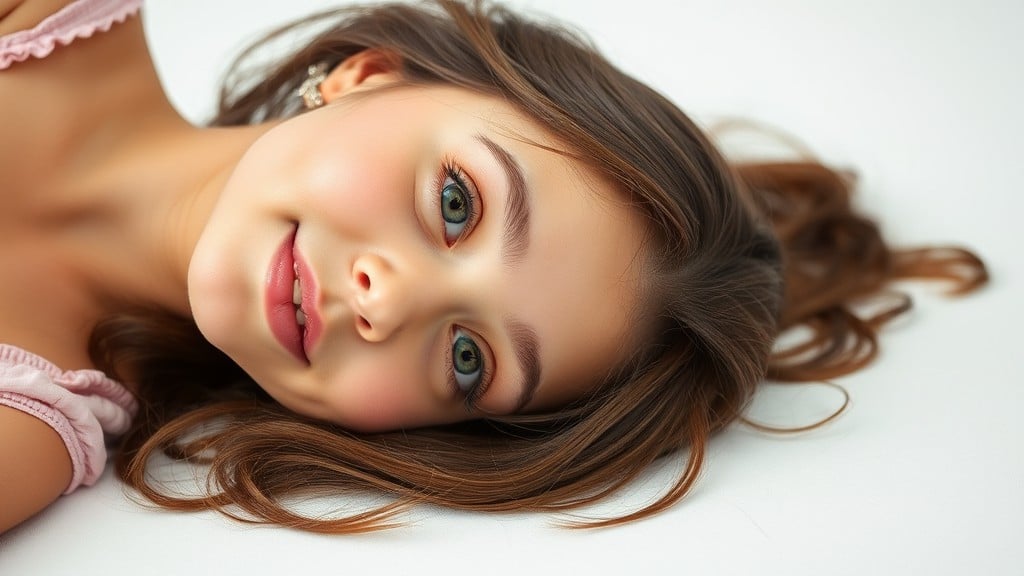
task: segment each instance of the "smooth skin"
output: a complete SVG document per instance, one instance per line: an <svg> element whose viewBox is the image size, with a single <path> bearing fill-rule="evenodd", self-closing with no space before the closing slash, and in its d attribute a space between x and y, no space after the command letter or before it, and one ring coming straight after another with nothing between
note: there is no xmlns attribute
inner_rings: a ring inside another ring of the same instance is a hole
<svg viewBox="0 0 1024 576"><path fill-rule="evenodd" d="M281 403L298 412L366 431L413 427L552 407L581 395L626 353L636 333L643 226L616 193L589 169L543 147L565 148L504 101L447 87L404 87L389 56L369 49L334 69L321 89L328 106L288 121L225 129L193 128L170 106L155 73L138 17L113 29L0 73L0 121L7 137L0 141L0 172L6 176L0 204L0 264L18 279L0 284L0 341L27 349L67 369L92 368L85 347L94 322L132 302L143 302L195 317L199 329ZM19 438L0 451L0 467L13 471L0 492L7 527L43 508L67 486L69 456L47 426L10 409L0 411L0 439ZM323 324L322 337L304 363L274 339L265 313L266 283L274 252L296 226L296 245L316 278L314 300ZM531 220L518 247L509 247L508 218L513 172L521 173ZM464 390L453 369L457 337L471 337L485 367ZM478 212L474 219L449 223L441 206L444 189L472 198ZM531 377L523 350L528 339L537 347L536 390L523 394ZM11 16L55 11L51 1L17 7ZM460 177L453 179L445 167L455 164Z"/></svg>
<svg viewBox="0 0 1024 576"><path fill-rule="evenodd" d="M0 534L18 524L57 498L70 482L72 473L70 458L59 435L42 421L28 414L6 406L0 406ZM25 2L21 0L0 2L0 35L32 27L46 16L64 5L66 1ZM4 255L3 264L9 264L10 240L5 234L0 252ZM9 151L6 138L0 140L0 152L6 159ZM11 193L9 188L1 192L5 204ZM2 330L5 335L11 332L7 328L5 315ZM0 91L0 105L8 99ZM6 89L6 85L0 80L0 89ZM0 159L0 165L6 166L7 162Z"/></svg>
<svg viewBox="0 0 1024 576"><path fill-rule="evenodd" d="M4 439L0 444L0 534L31 515L53 500L67 487L72 475L71 463L64 445L58 434L42 421L30 415L6 406L0 406L0 438Z"/></svg>
<svg viewBox="0 0 1024 576"><path fill-rule="evenodd" d="M6 406L0 406L0 534L34 514L57 498L70 482L72 472L70 458L59 435L42 421L28 414ZM48 0L34 1L0 0L0 36L31 27L69 2ZM12 290L16 298L23 297L26 292L23 287L4 282L0 286L0 308L3 312L0 333L5 341L38 341L38 337L13 325L10 312L17 307L9 305ZM0 138L0 169L6 175L16 153L15 138L21 134L8 112L0 111L5 130L4 138ZM0 245L0 263L7 271L28 259L15 253L15 244L21 237L9 231L4 231ZM24 95L35 83L29 81L9 83L6 76L0 74L0 109L5 110L12 99ZM18 192L5 182L0 198L5 208ZM4 225L11 224L11 218L0 216Z"/></svg>
<svg viewBox="0 0 1024 576"><path fill-rule="evenodd" d="M73 49L59 49L45 60L21 62L0 73L0 125L4 126L0 147L0 267L9 279L0 284L0 342L23 347L67 369L92 368L85 349L91 324L111 310L105 302L118 291L126 296L152 299L180 312L188 312L183 280L149 264L152 281L139 277L131 268L165 260L166 248L144 243L134 230L151 225L168 234L185 227L171 190L193 187L212 178L217 168L208 165L205 174L179 174L170 169L185 157L160 157L173 149L164 138L190 130L167 102L152 65L138 19L132 19L107 33L76 41ZM4 405L0 410L0 532L6 531L49 505L66 489L71 477L71 460L58 434L39 419ZM0 2L0 35L30 28L71 1ZM133 174L164 172L166 186L135 186ZM124 243L126 236L139 238L139 244ZM118 254L117 260L101 256Z"/></svg>
<svg viewBox="0 0 1024 576"><path fill-rule="evenodd" d="M597 177L565 156L537 147L560 145L504 102L450 87L403 86L384 55L369 50L342 63L322 89L330 105L277 126L259 139L239 162L203 233L190 266L189 290L198 327L286 407L360 431L389 430L555 407L583 394L611 365L595 358L618 360L628 351L639 277L641 228L638 220ZM274 339L263 313L263 281L272 253L297 224L295 246L316 278L315 303L324 325L322 336L308 352L309 364L297 360ZM467 381L468 394L457 391L451 352L460 336L474 341L483 357L478 382ZM507 225L516 177L506 173L502 158L520 173L530 217L522 242L511 242L515 227ZM456 191L462 181L480 217L448 223L440 210L442 189ZM521 355L526 339L536 347L536 387Z"/></svg>

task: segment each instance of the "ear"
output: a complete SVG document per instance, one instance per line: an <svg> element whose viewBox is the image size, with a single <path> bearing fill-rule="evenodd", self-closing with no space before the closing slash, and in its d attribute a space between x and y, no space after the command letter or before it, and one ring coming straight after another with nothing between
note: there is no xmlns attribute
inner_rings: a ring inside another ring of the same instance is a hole
<svg viewBox="0 0 1024 576"><path fill-rule="evenodd" d="M320 90L325 102L329 103L360 88L374 87L398 81L401 77L401 66L400 59L395 55L379 49L371 48L357 53L347 58L329 72L326 78L320 86Z"/></svg>

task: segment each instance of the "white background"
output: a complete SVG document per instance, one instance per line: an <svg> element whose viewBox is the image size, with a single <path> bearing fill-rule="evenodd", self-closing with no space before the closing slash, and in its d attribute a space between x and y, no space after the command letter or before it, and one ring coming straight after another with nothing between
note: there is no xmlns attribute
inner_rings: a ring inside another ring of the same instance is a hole
<svg viewBox="0 0 1024 576"><path fill-rule="evenodd" d="M512 4L567 19L589 34L614 62L661 90L702 123L736 115L786 130L828 162L858 170L862 187L858 200L896 244L961 243L979 252L991 266L993 284L974 296L950 301L935 286L911 287L917 307L883 334L883 357L869 369L841 380L854 399L847 415L823 429L781 440L737 425L714 440L702 482L682 504L648 521L610 530L575 532L550 527L555 518L536 515L478 515L419 508L404 529L369 536L325 537L285 530L242 526L212 514L180 514L144 509L126 498L110 471L97 486L64 499L40 516L0 539L0 574L364 574L580 573L585 574L1024 574L1024 383L1022 289L1024 153L1024 73L1024 3L1014 0L964 1L710 0L601 2L523 0ZM162 77L175 105L196 122L209 116L217 80L232 54L266 27L329 5L326 1L161 0L147 4L143 16ZM756 415L784 424L813 421L838 399L824 386L787 391L768 388L753 407ZM678 469L674 459L595 512L621 513L648 502Z"/></svg>

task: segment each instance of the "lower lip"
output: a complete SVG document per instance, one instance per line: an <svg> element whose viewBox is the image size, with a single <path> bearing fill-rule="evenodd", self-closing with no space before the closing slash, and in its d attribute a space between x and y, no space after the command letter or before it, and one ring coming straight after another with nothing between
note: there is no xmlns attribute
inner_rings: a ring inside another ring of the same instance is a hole
<svg viewBox="0 0 1024 576"><path fill-rule="evenodd" d="M266 277L265 312L271 331L278 342L289 352L304 364L309 364L303 344L303 332L297 324L295 307L293 303L293 295L295 276L293 250L296 230L293 229L275 252Z"/></svg>

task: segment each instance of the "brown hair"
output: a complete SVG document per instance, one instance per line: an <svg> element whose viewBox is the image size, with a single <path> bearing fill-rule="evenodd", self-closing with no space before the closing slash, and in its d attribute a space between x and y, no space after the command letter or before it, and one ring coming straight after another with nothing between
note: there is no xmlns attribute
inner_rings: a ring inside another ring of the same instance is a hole
<svg viewBox="0 0 1024 576"><path fill-rule="evenodd" d="M557 151L589 164L632 201L649 224L651 275L643 304L654 320L656 336L585 397L555 412L476 421L450 426L365 435L292 414L272 401L233 364L203 340L190 320L155 313L109 318L95 329L90 349L97 363L137 382L143 409L118 454L118 470L124 481L161 506L180 510L213 509L246 521L267 522L325 532L357 532L392 526L398 512L419 502L477 511L561 511L587 505L613 494L659 458L688 448L687 466L659 500L625 516L591 521L587 526L618 524L654 514L677 502L696 481L710 434L741 417L758 384L768 377L791 382L831 378L859 368L876 355L878 327L910 306L906 297L867 319L854 314L852 304L883 293L895 278L950 278L961 293L984 283L987 272L978 258L961 249L892 250L885 245L875 224L851 209L849 180L814 162L730 165L695 124L661 95L613 67L583 40L554 25L526 20L498 6L441 1L429 6L392 5L346 9L316 16L272 34L267 40L310 26L330 25L293 56L261 73L258 82L243 83L238 76L252 73L237 64L223 91L215 125L238 125L299 113L295 92L312 62L334 64L366 48L382 48L401 58L403 77L414 84L443 83L502 97L572 147ZM281 499L299 494L358 494L369 489L393 496L389 504L337 519L309 519L286 508ZM147 475L147 463L161 451L174 458L209 465L209 492L196 496L169 493ZM811 337L790 350L771 352L779 331L798 326L809 326Z"/></svg>

